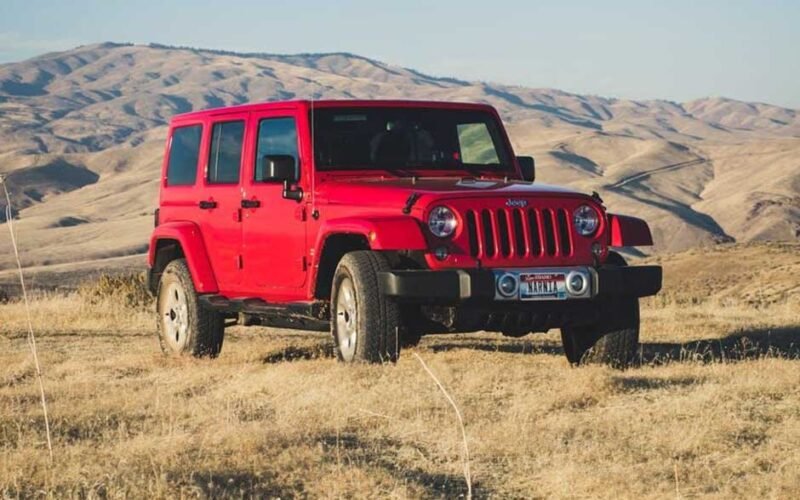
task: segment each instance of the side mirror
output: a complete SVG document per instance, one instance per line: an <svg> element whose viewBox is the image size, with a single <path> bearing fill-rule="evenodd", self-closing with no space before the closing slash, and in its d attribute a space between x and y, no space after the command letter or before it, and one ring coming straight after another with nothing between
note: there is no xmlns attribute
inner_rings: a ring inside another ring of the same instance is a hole
<svg viewBox="0 0 800 500"><path fill-rule="evenodd" d="M264 182L283 182L282 196L286 199L291 199L300 202L303 198L303 190L299 187L292 187L292 184L298 181L295 162L295 158L288 155L265 155L262 159L262 170L263 174L262 178L257 180Z"/></svg>
<svg viewBox="0 0 800 500"><path fill-rule="evenodd" d="M535 178L535 165L534 158L529 156L517 156L517 162L520 168L520 172L523 180L529 182L534 182Z"/></svg>
<svg viewBox="0 0 800 500"><path fill-rule="evenodd" d="M295 168L295 160L292 156L286 155L265 155L262 159L262 177L258 180L264 182L282 182L287 181L292 182L296 182L297 178Z"/></svg>

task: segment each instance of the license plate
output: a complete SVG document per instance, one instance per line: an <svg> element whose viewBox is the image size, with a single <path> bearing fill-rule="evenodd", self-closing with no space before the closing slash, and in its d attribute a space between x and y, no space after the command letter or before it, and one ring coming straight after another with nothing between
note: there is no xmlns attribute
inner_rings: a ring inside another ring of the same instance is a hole
<svg viewBox="0 0 800 500"><path fill-rule="evenodd" d="M521 300L564 300L567 298L566 283L566 275L563 273L531 273L527 274L520 274L520 286L519 291Z"/></svg>

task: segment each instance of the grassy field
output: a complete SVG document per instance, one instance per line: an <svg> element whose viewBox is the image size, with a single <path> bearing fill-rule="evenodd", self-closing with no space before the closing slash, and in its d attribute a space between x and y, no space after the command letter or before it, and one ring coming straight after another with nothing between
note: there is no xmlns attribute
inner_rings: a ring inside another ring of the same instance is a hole
<svg viewBox="0 0 800 500"><path fill-rule="evenodd" d="M219 360L169 359L159 352L152 313L136 289L109 282L68 295L37 295L34 318L51 418L55 459L48 460L39 396L26 338L23 305L15 301L0 306L0 489L3 496L170 497L456 497L466 494L461 435L451 407L412 353L418 354L433 370L461 408L465 423L475 498L569 497L641 498L744 497L798 498L800 487L800 247L788 245L747 245L696 251L661 258L667 276L664 295L643 301L641 365L623 372L599 366L569 368L555 332L512 340L493 334L428 337L393 366L342 366L333 359L327 335L260 328L230 328Z"/></svg>

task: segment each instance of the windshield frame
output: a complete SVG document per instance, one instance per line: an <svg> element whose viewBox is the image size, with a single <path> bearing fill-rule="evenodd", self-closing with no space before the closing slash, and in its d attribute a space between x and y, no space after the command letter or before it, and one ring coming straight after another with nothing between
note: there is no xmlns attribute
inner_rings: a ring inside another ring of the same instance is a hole
<svg viewBox="0 0 800 500"><path fill-rule="evenodd" d="M315 108L312 102L308 109L308 120L311 139L311 151L314 162L314 170L321 173L353 173L369 171L384 172L402 177L411 175L416 176L461 175L465 173L475 176L505 177L512 176L516 177L518 173L514 152L502 123L496 111L490 106L477 104L429 103L395 101L387 102L351 102L343 101L331 106L329 102ZM408 165L391 165L374 163L366 164L322 165L317 156L318 130L316 123L320 113L368 113L372 110L386 110L392 113L420 110L426 112L461 113L479 116L482 120L464 123L485 123L496 155L499 162L489 164L465 163L455 160L449 164L437 165L433 162Z"/></svg>

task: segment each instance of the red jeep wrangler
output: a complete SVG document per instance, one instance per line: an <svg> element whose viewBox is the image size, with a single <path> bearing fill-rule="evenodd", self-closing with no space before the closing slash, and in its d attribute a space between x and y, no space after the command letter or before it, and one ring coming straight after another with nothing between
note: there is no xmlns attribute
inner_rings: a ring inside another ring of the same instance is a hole
<svg viewBox="0 0 800 500"><path fill-rule="evenodd" d="M340 361L396 361L401 347L417 343L423 334L492 330L514 337L559 328L569 362L600 361L624 367L636 353L639 330L638 298L658 293L662 284L660 266L629 267L611 248L653 244L649 227L640 219L607 213L600 198L534 182L534 163L531 157L516 157L496 111L488 105L433 102L381 101L294 101L239 106L178 115L171 122L163 166L159 205L149 249L149 284L157 299L159 337L164 351L214 357L221 351L225 327L233 323L331 331Z"/></svg>

